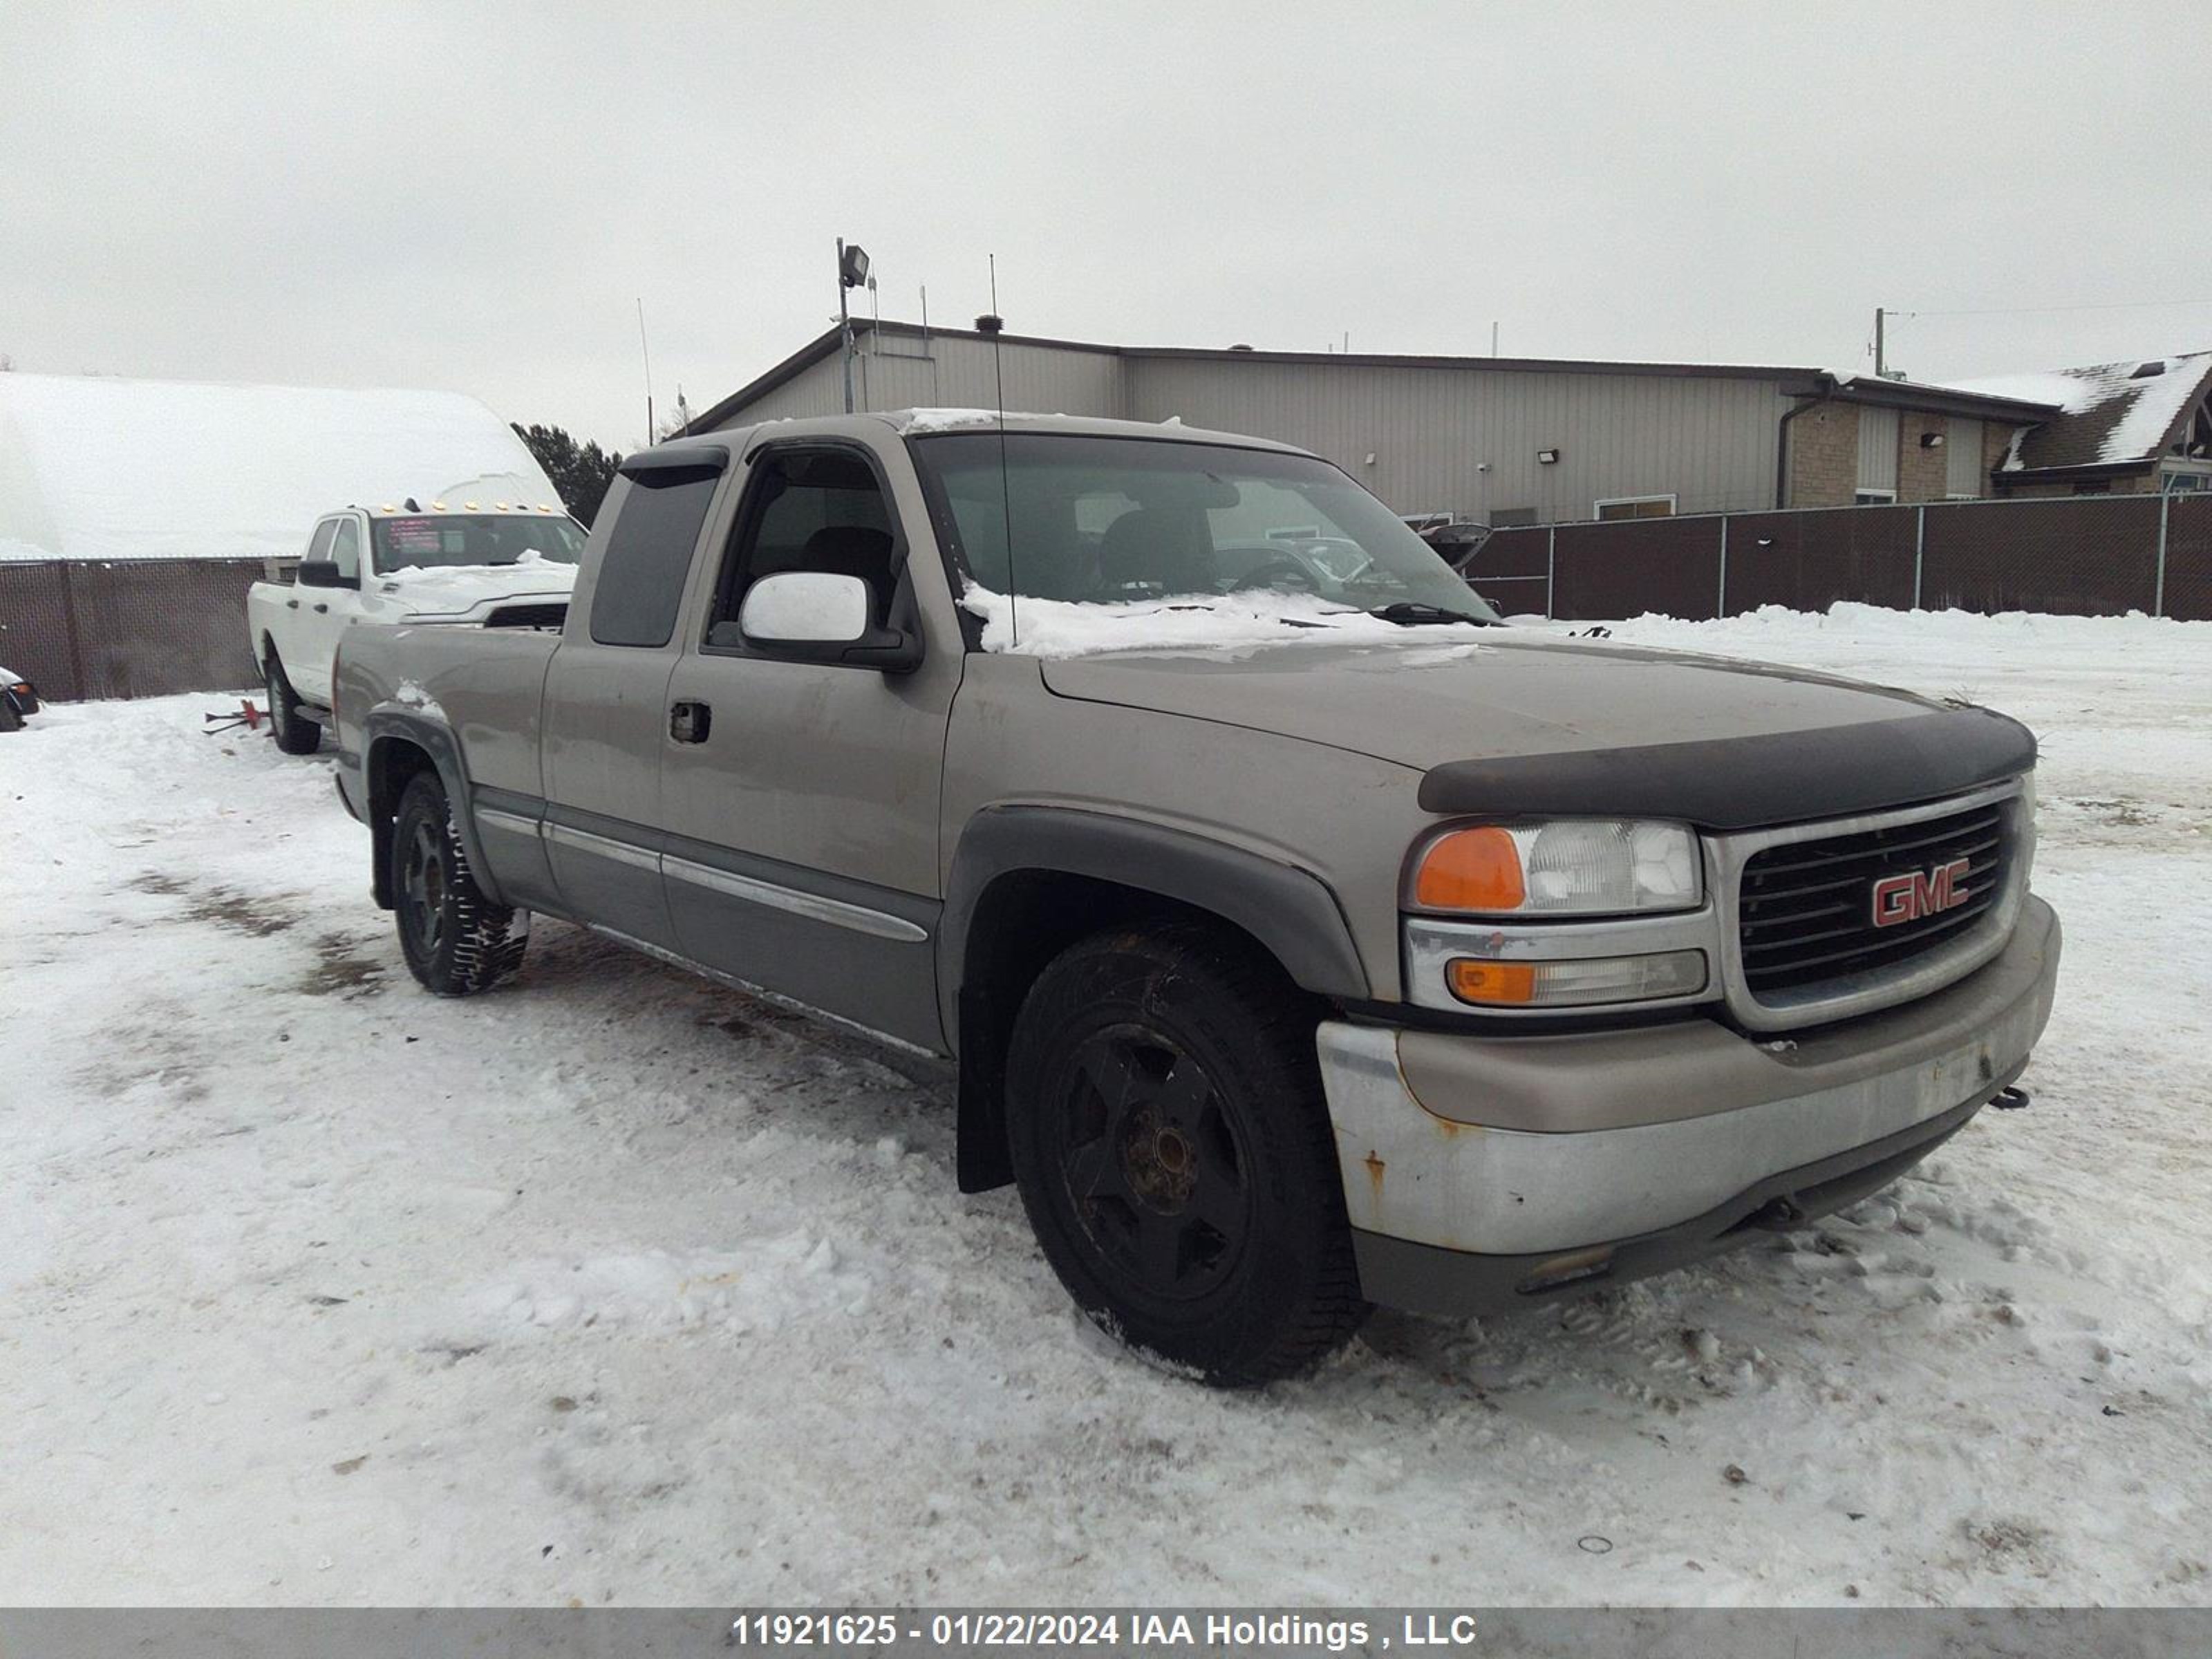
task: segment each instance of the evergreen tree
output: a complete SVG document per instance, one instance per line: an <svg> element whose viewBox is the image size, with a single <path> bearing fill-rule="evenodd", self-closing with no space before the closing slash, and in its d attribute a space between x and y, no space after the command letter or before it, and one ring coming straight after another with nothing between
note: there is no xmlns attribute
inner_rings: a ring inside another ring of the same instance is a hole
<svg viewBox="0 0 2212 1659"><path fill-rule="evenodd" d="M516 422L512 429L531 452L555 486L568 512L585 526L590 526L621 462L621 454L605 450L594 441L580 444L560 427L535 424L526 427Z"/></svg>

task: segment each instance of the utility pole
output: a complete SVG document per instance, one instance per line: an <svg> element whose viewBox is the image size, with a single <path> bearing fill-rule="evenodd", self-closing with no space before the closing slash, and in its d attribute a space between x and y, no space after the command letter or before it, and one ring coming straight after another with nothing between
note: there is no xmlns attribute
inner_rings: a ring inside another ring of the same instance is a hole
<svg viewBox="0 0 2212 1659"><path fill-rule="evenodd" d="M846 295L849 284L846 279L845 243L841 236L836 242L840 280L839 284L841 341L842 365L844 411L849 415L854 412L855 407L853 357L853 338Z"/></svg>
<svg viewBox="0 0 2212 1659"><path fill-rule="evenodd" d="M1876 379L1886 379L1885 340L1885 328L1886 314L1883 308L1877 307L1875 313L1875 372Z"/></svg>
<svg viewBox="0 0 2212 1659"><path fill-rule="evenodd" d="M872 290L875 285L869 280L870 261L867 254L858 244L848 246L841 237L837 240L840 306L840 331L843 362L844 403L847 414L854 413L854 338L845 290L866 284Z"/></svg>

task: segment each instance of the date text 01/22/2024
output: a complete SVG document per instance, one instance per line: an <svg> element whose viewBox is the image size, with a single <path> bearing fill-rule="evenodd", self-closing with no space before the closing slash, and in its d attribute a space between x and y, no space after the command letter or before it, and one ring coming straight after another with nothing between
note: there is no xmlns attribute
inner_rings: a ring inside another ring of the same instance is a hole
<svg viewBox="0 0 2212 1659"><path fill-rule="evenodd" d="M1316 1649L1335 1653L1363 1649L1468 1649L1478 1642L1478 1620L1468 1612L1407 1613L1400 1617L1396 1632L1376 1629L1376 1622L1363 1617L1328 1618L1291 1613L1249 1615L1199 1613L960 1612L919 1615L850 1612L836 1613L757 1612L737 1615L728 1630L730 1645L769 1648L893 1646L902 1641L941 1648L1112 1647L1131 1649Z"/></svg>

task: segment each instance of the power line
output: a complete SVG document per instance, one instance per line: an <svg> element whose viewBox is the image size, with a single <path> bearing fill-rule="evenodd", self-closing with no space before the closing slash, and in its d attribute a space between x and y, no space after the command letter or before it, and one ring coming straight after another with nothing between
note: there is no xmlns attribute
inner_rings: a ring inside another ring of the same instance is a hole
<svg viewBox="0 0 2212 1659"><path fill-rule="evenodd" d="M2182 308L2196 307L2212 307L2212 299L2133 302L2103 302L2027 307L2001 307L1909 311L1889 307L1887 314L1893 317L1921 318L2057 313L2070 312L2154 308Z"/></svg>

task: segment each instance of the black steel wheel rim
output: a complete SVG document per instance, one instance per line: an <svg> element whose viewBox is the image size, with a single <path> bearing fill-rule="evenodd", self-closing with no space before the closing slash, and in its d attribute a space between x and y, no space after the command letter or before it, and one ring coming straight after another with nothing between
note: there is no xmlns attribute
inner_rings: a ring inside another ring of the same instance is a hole
<svg viewBox="0 0 2212 1659"><path fill-rule="evenodd" d="M1157 1298L1186 1302L1213 1292L1232 1274L1252 1234L1252 1170L1238 1126L1203 1064L1159 1033L1134 1024L1118 1024L1090 1034L1070 1052L1061 1072L1051 1152L1075 1218L1093 1254L1108 1271Z"/></svg>
<svg viewBox="0 0 2212 1659"><path fill-rule="evenodd" d="M415 822L404 849L400 884L407 927L420 954L426 958L434 957L445 938L448 891L440 838L435 826L426 821Z"/></svg>

